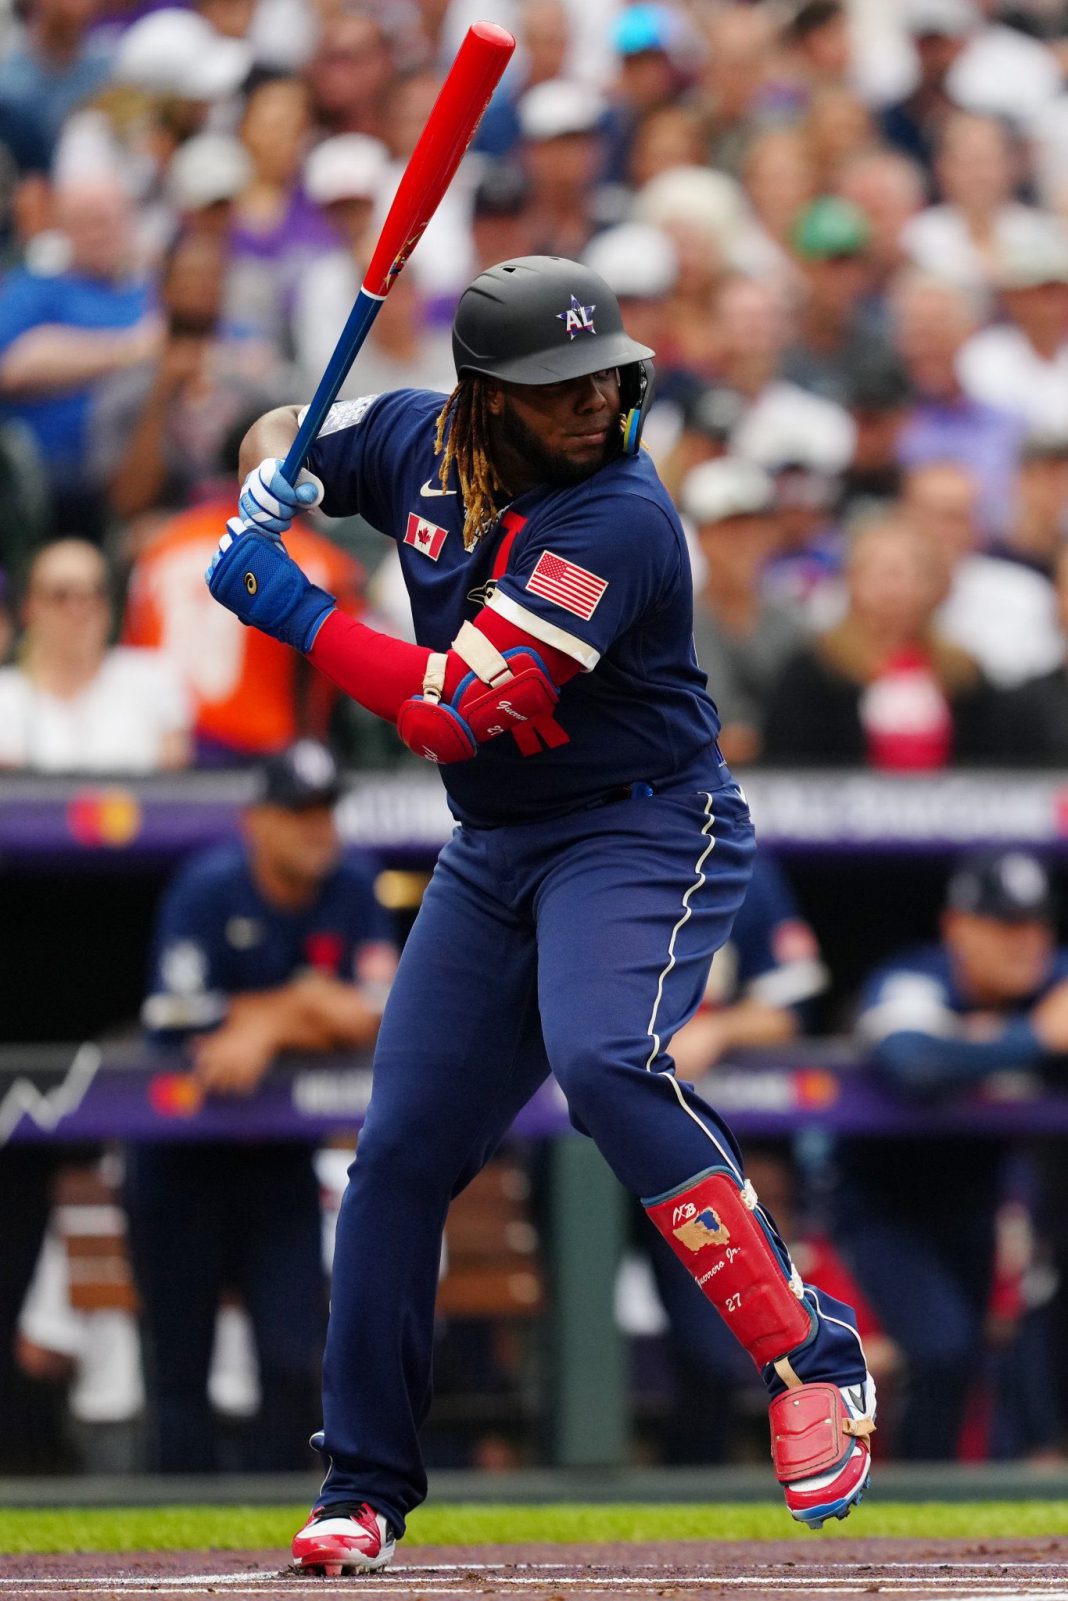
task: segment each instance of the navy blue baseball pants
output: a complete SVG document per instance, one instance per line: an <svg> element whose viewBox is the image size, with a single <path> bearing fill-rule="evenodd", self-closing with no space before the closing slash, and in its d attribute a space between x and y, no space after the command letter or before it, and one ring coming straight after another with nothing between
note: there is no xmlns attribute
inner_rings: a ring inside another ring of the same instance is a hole
<svg viewBox="0 0 1068 1601"><path fill-rule="evenodd" d="M443 851L405 948L377 1043L372 1100L338 1221L330 1321L325 1354L322 1504L368 1501L402 1532L406 1515L427 1493L418 1433L431 1399L431 1350L441 1237L449 1202L479 1171L550 1068L567 1100L572 1123L593 1139L623 1185L640 1197L664 1194L714 1165L740 1171L741 1157L730 1131L691 1088L675 1079L666 1044L698 1006L713 953L726 939L747 887L755 845L747 804L725 766L707 763L651 795L639 795L539 823L489 829L459 828ZM857 1383L865 1369L848 1310L823 1299L827 1312L797 1368L801 1377Z"/></svg>

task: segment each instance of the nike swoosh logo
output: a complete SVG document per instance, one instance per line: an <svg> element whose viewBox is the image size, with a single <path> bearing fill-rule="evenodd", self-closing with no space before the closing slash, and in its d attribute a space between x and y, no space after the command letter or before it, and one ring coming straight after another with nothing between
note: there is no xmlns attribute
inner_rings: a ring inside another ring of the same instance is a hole
<svg viewBox="0 0 1068 1601"><path fill-rule="evenodd" d="M450 490L439 487L433 487L433 480L428 480L420 490L420 495L424 497L455 495L456 490Z"/></svg>

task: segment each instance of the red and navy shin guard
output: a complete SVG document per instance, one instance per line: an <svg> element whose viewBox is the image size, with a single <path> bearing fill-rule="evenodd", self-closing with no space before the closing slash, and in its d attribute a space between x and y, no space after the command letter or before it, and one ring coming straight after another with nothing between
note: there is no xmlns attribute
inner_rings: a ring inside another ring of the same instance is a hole
<svg viewBox="0 0 1068 1601"><path fill-rule="evenodd" d="M759 1368L778 1361L807 1342L816 1332L815 1314L804 1300L801 1280L783 1250L778 1247L759 1207L754 1189L725 1168L715 1168L688 1181L676 1191L643 1203L650 1219Z"/></svg>

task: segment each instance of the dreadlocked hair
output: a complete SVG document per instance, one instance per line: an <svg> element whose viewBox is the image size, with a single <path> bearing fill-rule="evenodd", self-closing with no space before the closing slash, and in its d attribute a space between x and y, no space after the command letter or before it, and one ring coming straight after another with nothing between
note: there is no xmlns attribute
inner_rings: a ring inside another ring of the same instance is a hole
<svg viewBox="0 0 1068 1601"><path fill-rule="evenodd" d="M497 493L505 488L491 461L489 451L490 434L487 387L482 374L467 374L461 378L449 396L437 419L435 450L442 458L439 469L439 480L443 489L447 489L450 470L455 466L460 495L465 509L463 539L465 550L472 550L498 515Z"/></svg>

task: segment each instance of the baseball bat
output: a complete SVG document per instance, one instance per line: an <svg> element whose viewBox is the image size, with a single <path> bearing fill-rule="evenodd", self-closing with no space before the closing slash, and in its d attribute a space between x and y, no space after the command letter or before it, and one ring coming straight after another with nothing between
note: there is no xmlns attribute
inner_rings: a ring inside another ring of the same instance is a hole
<svg viewBox="0 0 1068 1601"><path fill-rule="evenodd" d="M451 181L516 45L513 36L495 23L476 22L467 31L401 179L358 294L295 439L280 469L287 482L295 484L310 448L386 296L425 229Z"/></svg>

